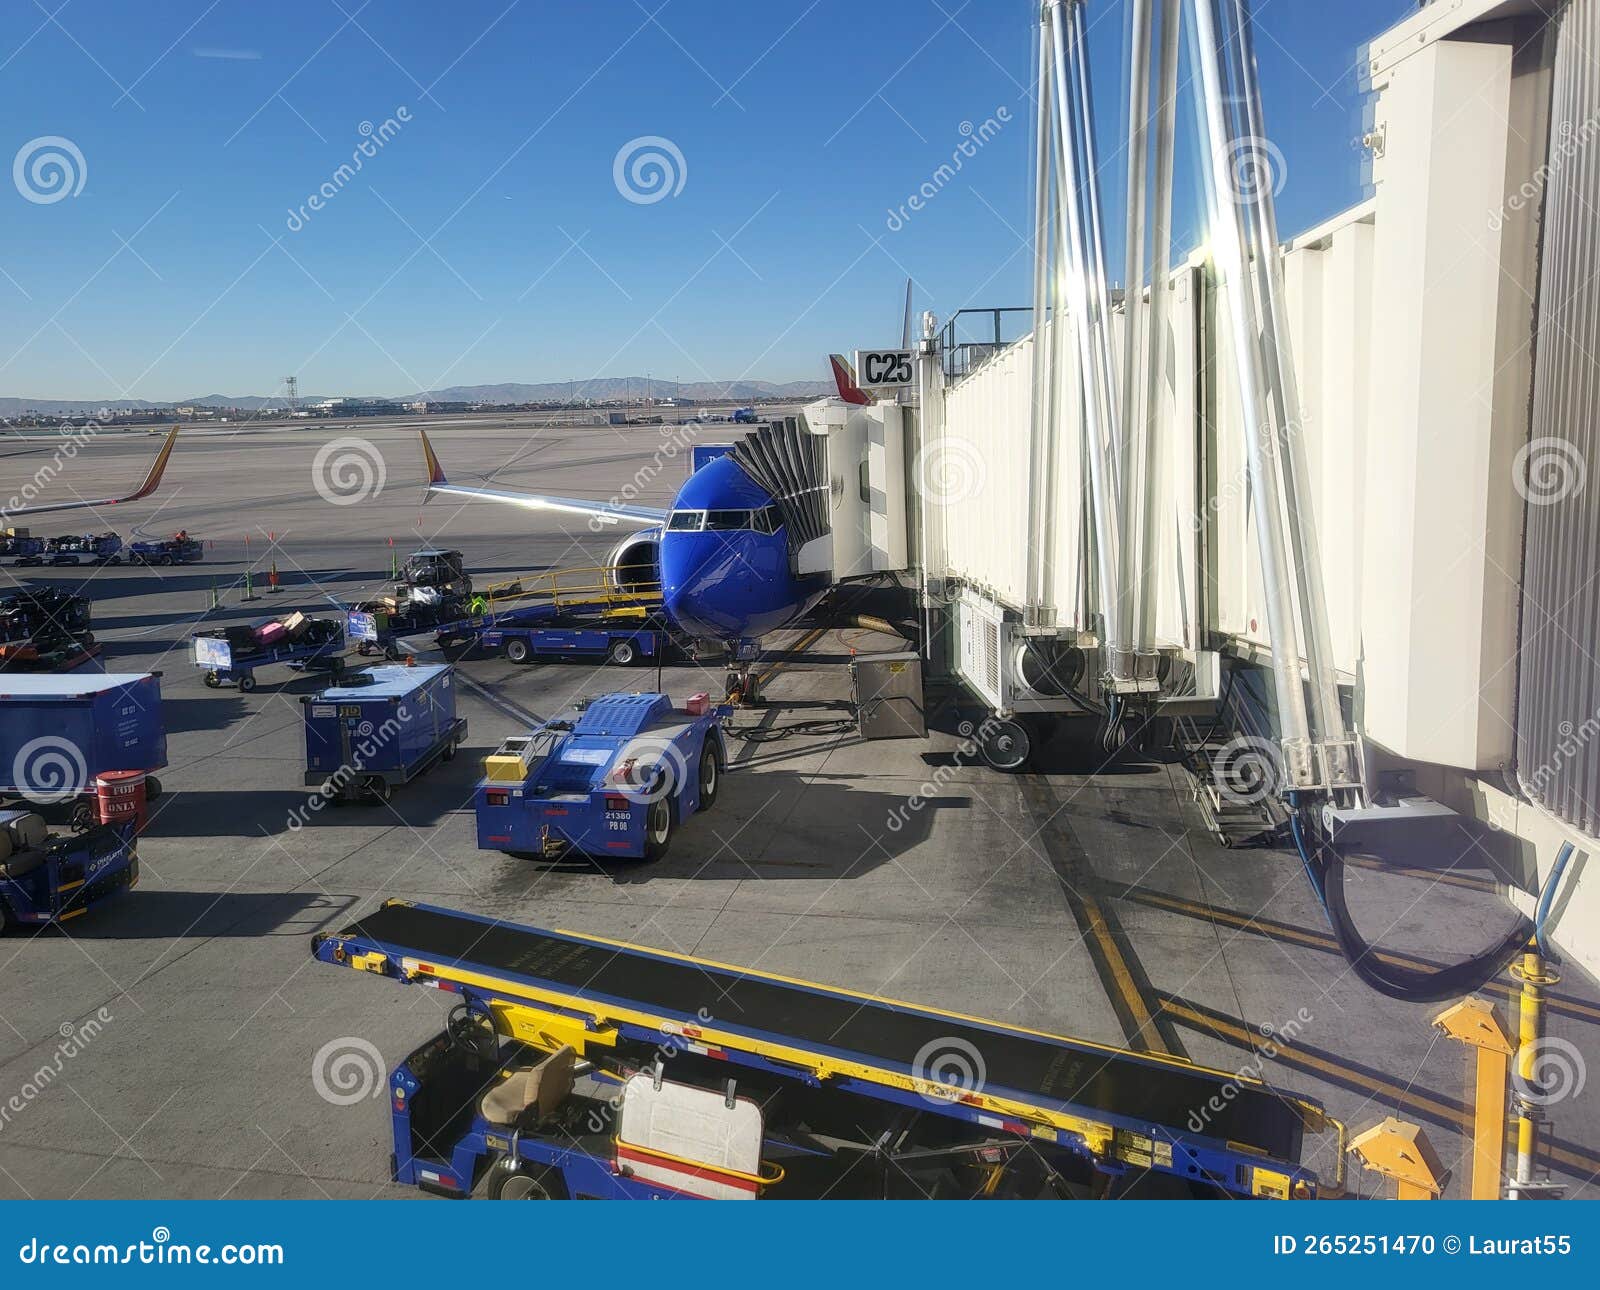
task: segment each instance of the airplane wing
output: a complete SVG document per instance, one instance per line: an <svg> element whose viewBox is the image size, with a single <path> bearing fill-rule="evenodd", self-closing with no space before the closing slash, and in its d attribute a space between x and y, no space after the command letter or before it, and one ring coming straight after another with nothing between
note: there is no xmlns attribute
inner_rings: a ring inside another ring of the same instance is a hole
<svg viewBox="0 0 1600 1290"><path fill-rule="evenodd" d="M82 499L0 510L0 519L8 521L14 518L75 509L106 507L142 499L154 493L160 484L179 432L179 426L173 425L144 481L136 491L123 496L95 499Z"/></svg>
<svg viewBox="0 0 1600 1290"><path fill-rule="evenodd" d="M425 432L420 431L428 477L428 492L476 498L521 506L526 509L563 512L593 516L604 525L614 525L620 522L642 525L662 524L667 518L667 511L612 502L559 497L492 488L476 487L454 484L448 480Z"/></svg>

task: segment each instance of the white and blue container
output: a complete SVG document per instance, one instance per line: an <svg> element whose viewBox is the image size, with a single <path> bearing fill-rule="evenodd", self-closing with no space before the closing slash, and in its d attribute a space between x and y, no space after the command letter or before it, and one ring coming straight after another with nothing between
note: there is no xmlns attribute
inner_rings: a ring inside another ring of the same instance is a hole
<svg viewBox="0 0 1600 1290"><path fill-rule="evenodd" d="M0 791L37 792L47 782L53 795L92 791L95 776L110 771L152 771L168 764L159 675L153 673L57 674L0 674Z"/></svg>
<svg viewBox="0 0 1600 1290"><path fill-rule="evenodd" d="M345 797L367 795L384 801L394 785L406 783L438 760L450 760L466 735L466 720L457 716L454 669L446 664L408 666L378 666L350 675L342 683L303 699L305 719L306 784L334 783Z"/></svg>

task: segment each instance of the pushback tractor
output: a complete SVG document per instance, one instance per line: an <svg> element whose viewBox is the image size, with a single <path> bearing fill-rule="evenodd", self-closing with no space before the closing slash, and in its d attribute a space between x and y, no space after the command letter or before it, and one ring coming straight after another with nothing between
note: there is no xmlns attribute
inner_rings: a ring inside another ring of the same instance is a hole
<svg viewBox="0 0 1600 1290"><path fill-rule="evenodd" d="M1315 1102L1284 1094L1244 1076L686 956L393 900L341 931L312 938L316 959L456 995L445 1029L402 1060L387 1080L395 1181L454 1198L481 1192L497 1199L834 1198L1082 1198L1116 1196L1316 1197L1320 1180L1302 1160L1307 1135L1335 1125Z"/></svg>
<svg viewBox="0 0 1600 1290"><path fill-rule="evenodd" d="M726 759L722 722L729 709L712 707L706 695L693 696L682 710L661 693L618 693L592 699L581 708L546 722L528 735L510 739L484 761L485 774L474 794L479 848L524 856L552 856L571 851L592 856L653 860L664 857L680 824L715 804Z"/></svg>

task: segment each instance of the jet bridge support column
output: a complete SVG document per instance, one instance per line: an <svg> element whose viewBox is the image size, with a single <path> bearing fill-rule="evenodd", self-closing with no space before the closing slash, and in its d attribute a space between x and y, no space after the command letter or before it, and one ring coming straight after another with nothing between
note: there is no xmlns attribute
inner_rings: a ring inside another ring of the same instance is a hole
<svg viewBox="0 0 1600 1290"><path fill-rule="evenodd" d="M1155 611L1159 575L1156 551L1161 462L1156 449L1162 382L1170 352L1167 319L1171 258L1171 226L1180 0L1137 0L1133 8L1129 73L1128 180L1126 233L1128 286L1124 298L1125 325L1120 460L1119 530L1123 537L1122 586L1119 596L1121 653L1111 663L1112 688L1131 693L1158 691ZM1155 53L1154 198L1150 197L1152 49ZM1149 305L1145 306L1144 289L1147 235L1151 243ZM1159 24L1159 46L1153 37Z"/></svg>
<svg viewBox="0 0 1600 1290"><path fill-rule="evenodd" d="M1109 656L1119 649L1117 596L1120 588L1115 446L1119 436L1108 319L1105 315L1105 288L1092 122L1083 114L1090 97L1079 0L1049 0L1047 7L1051 47L1049 61L1056 179L1054 199L1060 230L1052 310L1057 327L1073 327L1083 385L1083 427L1090 474L1095 566L1099 591L1101 632Z"/></svg>
<svg viewBox="0 0 1600 1290"><path fill-rule="evenodd" d="M1301 630L1293 593L1294 572L1285 536L1280 458L1293 450L1293 426L1281 417L1286 403L1271 396L1278 363L1287 361L1281 347L1271 346L1276 320L1265 301L1266 335L1254 293L1251 253L1275 259L1277 246L1250 245L1259 231L1258 205L1273 201L1263 139L1240 127L1233 105L1235 92L1248 99L1254 78L1237 77L1231 84L1224 73L1224 46L1215 0L1189 0L1195 27L1194 47L1200 90L1198 97L1210 163L1207 188L1210 199L1211 247L1227 307L1250 472L1250 489L1270 636L1285 789L1292 792L1327 787L1326 771L1315 747L1301 674ZM1337 731L1317 730L1319 736L1344 735L1341 722ZM1304 577L1320 579L1320 570L1305 570ZM1248 26L1247 10L1240 20Z"/></svg>

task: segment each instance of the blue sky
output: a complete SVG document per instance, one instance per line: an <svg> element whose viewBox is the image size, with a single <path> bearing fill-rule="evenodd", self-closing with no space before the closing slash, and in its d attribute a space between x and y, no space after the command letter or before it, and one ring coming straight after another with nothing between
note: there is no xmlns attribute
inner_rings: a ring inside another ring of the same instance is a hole
<svg viewBox="0 0 1600 1290"><path fill-rule="evenodd" d="M46 202L0 183L0 396L170 399L211 393L270 394L294 371L304 392L401 394L442 385L652 374L670 379L823 379L827 351L897 340L904 278L916 277L918 309L1027 303L1032 0L793 0L788 5L663 1L438 0L13 0L0 11L0 159L18 158L32 196L55 196L49 165L34 179L28 165L69 142L82 158L82 191ZM1258 49L1270 131L1288 161L1279 222L1290 233L1359 199L1357 47L1413 9L1411 0L1258 0ZM625 200L613 179L619 149L647 135L669 140L684 160L682 189L653 203ZM1108 0L1091 7L1104 133L1116 134L1124 6ZM890 217L975 128L1005 110L1011 117L926 208L892 231ZM336 189L321 211L298 212L325 182ZM368 139L359 174L333 178Z"/></svg>

